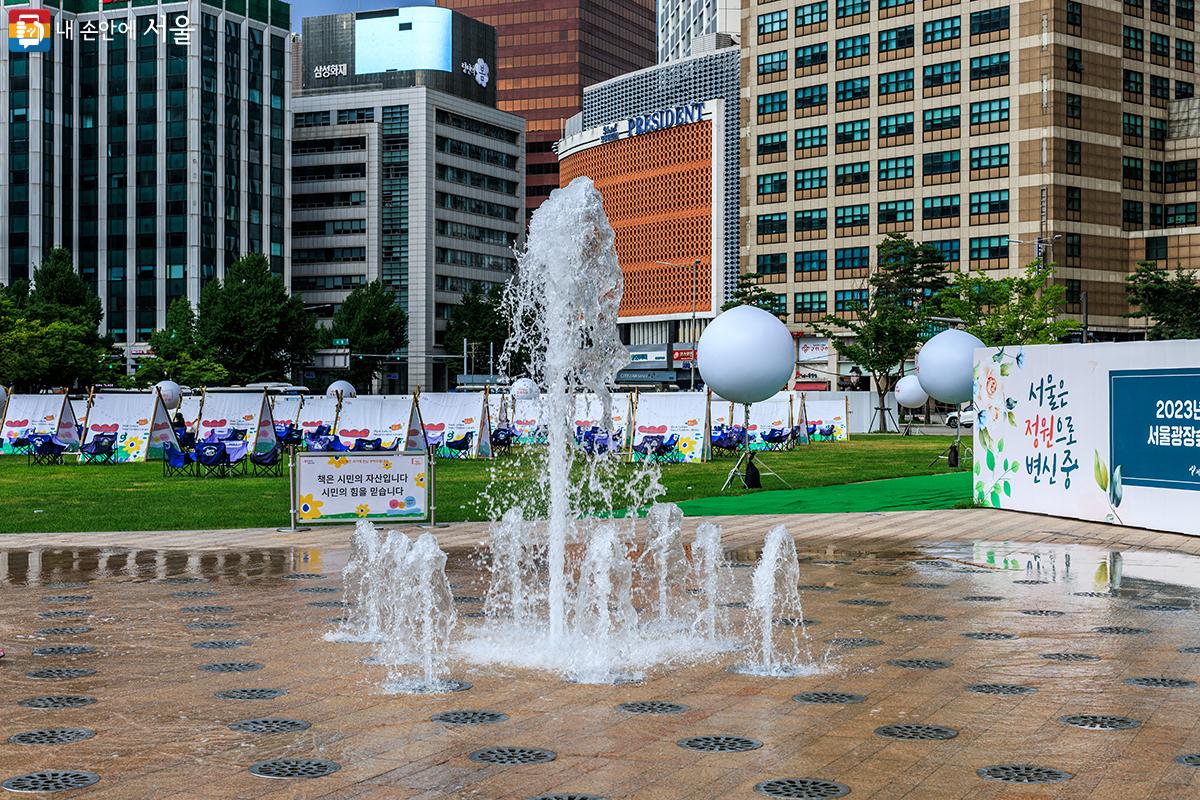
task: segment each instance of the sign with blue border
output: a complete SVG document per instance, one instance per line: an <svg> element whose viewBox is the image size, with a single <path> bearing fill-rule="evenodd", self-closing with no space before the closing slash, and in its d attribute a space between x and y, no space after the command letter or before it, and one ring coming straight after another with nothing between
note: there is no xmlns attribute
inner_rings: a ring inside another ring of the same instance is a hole
<svg viewBox="0 0 1200 800"><path fill-rule="evenodd" d="M1200 367L1110 371L1110 459L1113 469L1120 469L1121 481L1126 486L1142 486L1200 491Z"/></svg>

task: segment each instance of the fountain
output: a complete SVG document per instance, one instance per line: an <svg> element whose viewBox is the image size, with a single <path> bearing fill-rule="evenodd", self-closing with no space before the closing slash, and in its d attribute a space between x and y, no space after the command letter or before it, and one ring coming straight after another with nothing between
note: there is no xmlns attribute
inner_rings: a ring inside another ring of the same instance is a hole
<svg viewBox="0 0 1200 800"><path fill-rule="evenodd" d="M768 531L759 562L751 577L752 592L747 619L747 634L753 645L749 654L750 660L736 667L736 671L746 674L783 677L811 674L816 671L810 652L802 655L802 643L807 647L807 636L799 590L799 565L794 540L785 526L779 525ZM775 632L777 620L787 620L780 635Z"/></svg>
<svg viewBox="0 0 1200 800"><path fill-rule="evenodd" d="M650 601L657 609L657 626L665 631L673 625L671 610L678 607L678 603L673 602L673 590L682 586L689 570L689 563L683 545L681 534L682 512L677 505L660 503L652 506L646 516L648 532L647 542L638 564L643 576L643 582L655 588Z"/></svg>
<svg viewBox="0 0 1200 800"><path fill-rule="evenodd" d="M698 525L692 547L690 583L695 587L699 600L699 607L696 625L707 641L715 642L721 632L721 620L719 610L722 593L722 584L729 584L728 569L725 565L721 545L721 528L717 523L705 522Z"/></svg>
<svg viewBox="0 0 1200 800"><path fill-rule="evenodd" d="M382 636L382 601L385 595L375 588L387 584L386 561L381 555L385 541L385 534L377 529L372 522L364 520L358 522L352 535L350 556L342 572L344 599L348 606L346 616L336 629L326 634L325 638L330 641L351 642L377 642Z"/></svg>

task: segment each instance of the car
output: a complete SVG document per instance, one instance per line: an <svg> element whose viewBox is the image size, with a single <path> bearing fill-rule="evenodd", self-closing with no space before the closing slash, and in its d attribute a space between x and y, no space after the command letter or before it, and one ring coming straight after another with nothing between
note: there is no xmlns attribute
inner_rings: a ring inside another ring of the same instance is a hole
<svg viewBox="0 0 1200 800"><path fill-rule="evenodd" d="M977 413L973 404L969 404L960 410L956 410L949 413L946 418L946 425L955 429L960 427L967 428L972 428L977 418Z"/></svg>

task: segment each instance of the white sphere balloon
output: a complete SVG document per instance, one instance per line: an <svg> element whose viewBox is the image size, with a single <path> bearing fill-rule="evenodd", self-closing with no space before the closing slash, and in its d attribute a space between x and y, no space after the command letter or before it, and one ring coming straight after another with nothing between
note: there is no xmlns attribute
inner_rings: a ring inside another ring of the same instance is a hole
<svg viewBox="0 0 1200 800"><path fill-rule="evenodd" d="M326 395L330 397L334 396L339 392L342 394L343 398L356 397L356 391L352 384L344 380L338 380L331 383L327 388Z"/></svg>
<svg viewBox="0 0 1200 800"><path fill-rule="evenodd" d="M3 386L0 386L0 412L4 409L7 398L7 393Z"/></svg>
<svg viewBox="0 0 1200 800"><path fill-rule="evenodd" d="M922 388L917 375L906 375L899 379L894 388L897 403L901 406L907 408L917 408L922 407L927 403L929 396Z"/></svg>
<svg viewBox="0 0 1200 800"><path fill-rule="evenodd" d="M155 384L155 388L160 393L165 406L169 410L173 410L179 407L182 396L182 391L179 384L170 380L164 380Z"/></svg>
<svg viewBox="0 0 1200 800"><path fill-rule="evenodd" d="M723 398L737 403L748 404L765 400L783 388L792 376L795 356L792 336L783 323L775 316L760 308L743 305L733 308L717 316L705 329L698 342L697 366L706 385Z"/></svg>
<svg viewBox="0 0 1200 800"><path fill-rule="evenodd" d="M517 379L512 383L510 391L513 398L520 400L536 400L540 393L539 388L535 382L531 379L526 377Z"/></svg>
<svg viewBox="0 0 1200 800"><path fill-rule="evenodd" d="M917 356L918 377L922 389L931 397L941 402L956 405L968 402L973 395L973 351L986 345L972 334L956 329L948 329L936 335L923 345Z"/></svg>

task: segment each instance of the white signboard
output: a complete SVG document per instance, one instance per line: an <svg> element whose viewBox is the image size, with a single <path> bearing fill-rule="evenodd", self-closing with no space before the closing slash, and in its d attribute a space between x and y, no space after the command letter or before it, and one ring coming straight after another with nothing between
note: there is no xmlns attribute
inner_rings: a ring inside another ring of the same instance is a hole
<svg viewBox="0 0 1200 800"><path fill-rule="evenodd" d="M797 339L797 363L804 363L827 362L831 353L831 349L828 338L804 336Z"/></svg>
<svg viewBox="0 0 1200 800"><path fill-rule="evenodd" d="M1200 341L1170 341L1075 345L1049 345L980 349L975 352L974 500L981 505L1188 533L1200 534L1196 511L1200 506Z"/></svg>
<svg viewBox="0 0 1200 800"><path fill-rule="evenodd" d="M428 456L424 454L407 454L380 452L297 452L297 520L308 523L323 522L346 523L361 519L390 522L423 520L427 518L429 510L428 485Z"/></svg>

